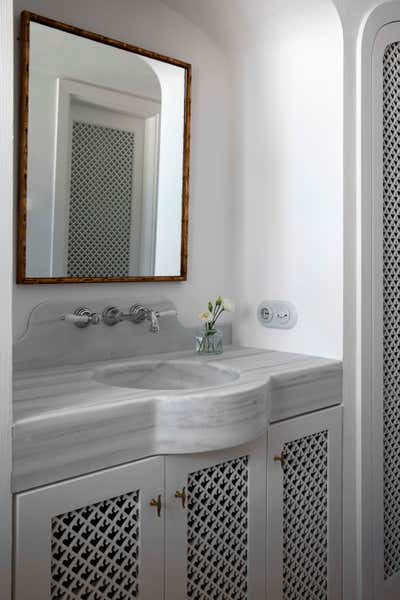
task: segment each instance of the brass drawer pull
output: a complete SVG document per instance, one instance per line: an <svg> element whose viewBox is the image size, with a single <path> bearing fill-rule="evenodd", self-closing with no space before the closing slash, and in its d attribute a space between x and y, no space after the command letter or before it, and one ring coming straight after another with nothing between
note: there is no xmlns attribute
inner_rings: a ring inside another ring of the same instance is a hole
<svg viewBox="0 0 400 600"><path fill-rule="evenodd" d="M283 453L282 454L274 456L274 461L276 462L280 462L282 468L284 467L285 463L285 457Z"/></svg>
<svg viewBox="0 0 400 600"><path fill-rule="evenodd" d="M160 517L161 515L162 506L161 495L158 495L157 499L154 499L154 498L150 500L149 505L152 507L156 507L157 509L157 516Z"/></svg>
<svg viewBox="0 0 400 600"><path fill-rule="evenodd" d="M186 505L186 501L187 497L186 494L186 490L184 486L182 489L182 491L177 490L175 493L175 498L180 498L181 500L182 508L185 509Z"/></svg>

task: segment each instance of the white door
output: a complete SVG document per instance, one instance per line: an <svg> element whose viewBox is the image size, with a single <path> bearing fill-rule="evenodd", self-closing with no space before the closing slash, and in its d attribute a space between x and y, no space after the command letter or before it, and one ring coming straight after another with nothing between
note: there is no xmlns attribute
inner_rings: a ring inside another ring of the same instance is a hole
<svg viewBox="0 0 400 600"><path fill-rule="evenodd" d="M205 600L265 600L265 543L266 521L266 436L252 444L230 450L194 455L168 456L166 460L166 494L167 510L166 533L166 600L200 599Z"/></svg>
<svg viewBox="0 0 400 600"><path fill-rule="evenodd" d="M63 167L65 171L65 190L57 188L54 219L53 270L70 277L100 276L126 276L139 273L141 259L140 255L142 211L142 181L144 154L145 119L88 103L75 100L70 103L68 139L58 141L64 152Z"/></svg>
<svg viewBox="0 0 400 600"><path fill-rule="evenodd" d="M164 551L163 458L152 458L17 495L16 503L15 594L15 600L75 600L87 598L94 600L109 600L131 598L142 600L159 600L163 599Z"/></svg>
<svg viewBox="0 0 400 600"><path fill-rule="evenodd" d="M307 599L338 600L342 597L341 585L342 557L342 409L338 407L272 425L269 432L267 480L268 499L267 538L267 600L303 600Z"/></svg>

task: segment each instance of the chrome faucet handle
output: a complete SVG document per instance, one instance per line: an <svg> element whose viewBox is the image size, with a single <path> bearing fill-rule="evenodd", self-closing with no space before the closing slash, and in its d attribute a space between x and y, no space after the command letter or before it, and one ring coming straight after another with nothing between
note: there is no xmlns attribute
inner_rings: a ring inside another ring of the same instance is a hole
<svg viewBox="0 0 400 600"><path fill-rule="evenodd" d="M139 323L143 321L147 318L148 308L140 304L135 304L130 307L129 313L131 316L131 320L135 323Z"/></svg>
<svg viewBox="0 0 400 600"><path fill-rule="evenodd" d="M85 328L92 324L93 325L97 325L101 319L99 314L92 311L87 307L77 307L73 313L69 313L62 315L61 319L65 321L73 324L79 328Z"/></svg>
<svg viewBox="0 0 400 600"><path fill-rule="evenodd" d="M122 312L118 307L114 306L107 306L102 312L102 319L105 324L109 326L113 326L122 321L124 316Z"/></svg>

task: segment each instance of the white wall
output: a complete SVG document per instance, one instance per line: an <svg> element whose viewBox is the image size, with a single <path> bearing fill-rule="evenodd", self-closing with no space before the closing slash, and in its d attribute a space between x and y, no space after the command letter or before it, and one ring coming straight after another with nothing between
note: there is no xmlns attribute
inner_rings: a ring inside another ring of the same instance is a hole
<svg viewBox="0 0 400 600"><path fill-rule="evenodd" d="M237 217L235 235L236 295L240 300L240 317L234 327L235 341L247 345L341 358L342 352L342 36L339 18L333 6L323 1L318 8L305 1L301 20L289 19L285 12L279 13L268 23L269 33L262 44L235 52L236 144L236 187ZM289 300L297 307L299 319L295 329L282 331L263 328L256 319L256 306L264 299Z"/></svg>
<svg viewBox="0 0 400 600"><path fill-rule="evenodd" d="M11 482L11 433L12 411L12 386L11 369L12 347L11 320L12 280L12 241L13 233L12 212L13 190L12 165L13 127L12 113L13 109L13 74L12 70L13 44L12 1L4 0L0 4L0 167L0 196L2 200L2 213L0 221L0 277L1 281L0 304L2 318L0 322L0 583L0 600L10 600L12 585L12 511Z"/></svg>
<svg viewBox="0 0 400 600"><path fill-rule="evenodd" d="M44 300L69 297L80 302L89 297L121 296L126 299L127 307L134 298L151 293L168 297L176 303L182 319L185 323L194 323L197 315L209 298L220 294L232 296L231 265L231 240L230 233L232 224L230 162L230 97L228 63L223 52L198 28L182 17L156 0L115 0L111 7L108 0L84 0L72 2L37 0L15 0L15 16L25 9L140 46L193 63L193 100L191 181L189 243L189 280L185 283L145 284L14 286L14 311L15 339L25 330L28 315L33 306Z"/></svg>

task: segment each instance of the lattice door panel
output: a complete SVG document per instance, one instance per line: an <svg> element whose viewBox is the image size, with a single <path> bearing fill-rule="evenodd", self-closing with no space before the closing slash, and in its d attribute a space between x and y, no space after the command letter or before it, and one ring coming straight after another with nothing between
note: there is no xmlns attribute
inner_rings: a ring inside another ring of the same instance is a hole
<svg viewBox="0 0 400 600"><path fill-rule="evenodd" d="M248 546L248 457L246 456L191 473L188 479L187 546L187 598L195 600L247 600Z"/></svg>
<svg viewBox="0 0 400 600"><path fill-rule="evenodd" d="M124 277L129 275L131 244L131 234L132 212L134 208L134 190L133 186L135 145L135 137L133 132L77 121L73 123L69 212L67 272L69 277Z"/></svg>
<svg viewBox="0 0 400 600"><path fill-rule="evenodd" d="M52 522L51 600L130 600L138 597L139 591L140 536L139 525L139 490L94 504L54 517Z"/></svg>
<svg viewBox="0 0 400 600"><path fill-rule="evenodd" d="M383 413L384 429L383 434L384 458L384 577L387 579L400 572L400 384L400 204L399 199L400 189L399 185L400 169L400 41L387 46L383 59Z"/></svg>
<svg viewBox="0 0 400 600"><path fill-rule="evenodd" d="M327 600L328 595L328 431L323 431L285 444L283 451L284 461L283 475L283 600L298 600L302 599L319 600Z"/></svg>

